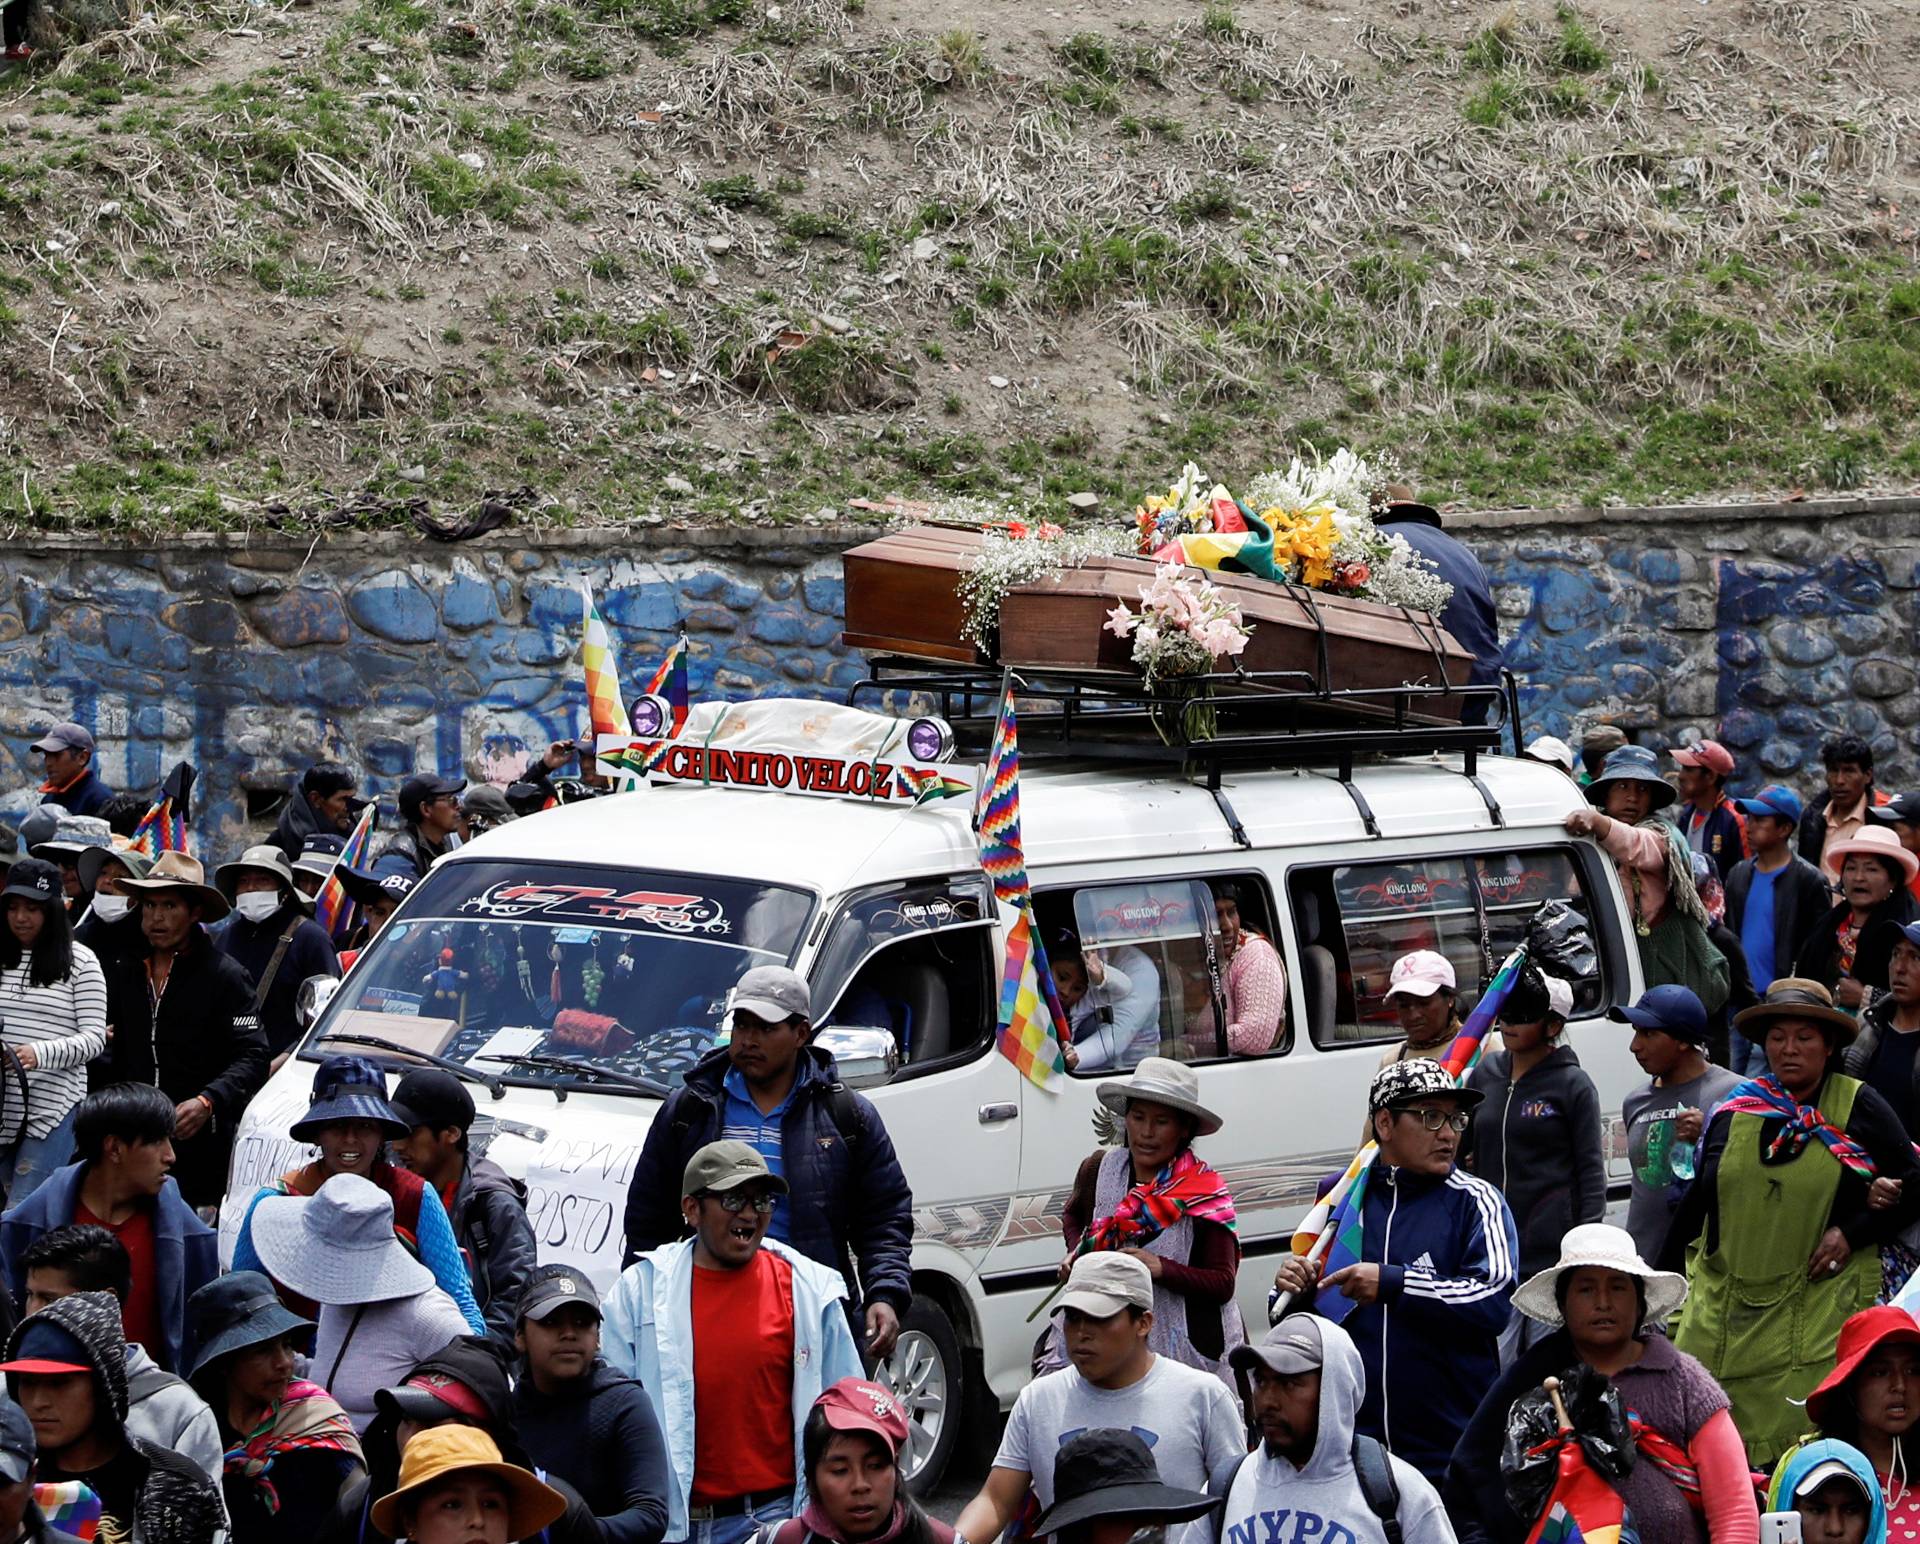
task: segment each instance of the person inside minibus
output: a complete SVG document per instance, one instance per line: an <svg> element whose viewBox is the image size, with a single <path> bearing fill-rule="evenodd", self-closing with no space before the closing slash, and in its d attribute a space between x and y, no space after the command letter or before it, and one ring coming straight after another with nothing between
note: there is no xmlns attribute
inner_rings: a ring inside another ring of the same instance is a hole
<svg viewBox="0 0 1920 1544"><path fill-rule="evenodd" d="M1073 1043L1064 1050L1069 1069L1082 1071L1131 1066L1159 1050L1160 973L1142 951L1126 944L1112 949L1083 951L1077 934L1062 930L1048 940L1049 963L1062 1008L1066 1012Z"/></svg>
<svg viewBox="0 0 1920 1544"><path fill-rule="evenodd" d="M1218 932L1218 960L1221 986L1226 1002L1225 1050L1232 1055L1252 1056L1266 1054L1283 1041L1287 1004L1287 974L1276 947L1243 911L1243 887L1231 881L1211 881L1209 886L1213 896ZM1211 1002L1203 1004L1189 1024L1189 1040L1194 1055L1210 1057L1218 1050Z"/></svg>

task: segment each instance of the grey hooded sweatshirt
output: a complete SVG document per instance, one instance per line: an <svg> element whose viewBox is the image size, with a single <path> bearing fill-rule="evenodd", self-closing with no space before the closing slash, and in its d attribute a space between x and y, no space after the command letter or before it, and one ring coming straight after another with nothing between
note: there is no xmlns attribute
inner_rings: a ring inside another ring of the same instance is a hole
<svg viewBox="0 0 1920 1544"><path fill-rule="evenodd" d="M1387 1544L1384 1528L1369 1506L1351 1460L1355 1419L1362 1400L1364 1372L1358 1351L1344 1329L1328 1320L1319 1323L1323 1349L1316 1446L1303 1467L1267 1452L1264 1443L1242 1462L1229 1488L1220 1526L1220 1544L1271 1544L1275 1540L1311 1540L1315 1544ZM1434 1487L1408 1463L1396 1457L1389 1459L1400 1498L1398 1516L1405 1544L1456 1544L1456 1536Z"/></svg>

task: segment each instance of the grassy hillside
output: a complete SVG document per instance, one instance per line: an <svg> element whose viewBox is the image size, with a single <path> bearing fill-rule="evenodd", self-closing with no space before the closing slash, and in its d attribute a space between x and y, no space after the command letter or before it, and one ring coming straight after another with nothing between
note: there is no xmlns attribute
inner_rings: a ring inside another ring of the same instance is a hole
<svg viewBox="0 0 1920 1544"><path fill-rule="evenodd" d="M862 496L1131 497L1191 457L1236 481L1308 443L1390 449L1431 496L1482 505L1913 485L1920 474L1920 190L1914 165L1920 0L1636 0L1576 10L1544 0L1309 0L1293 5L1111 0L1103 6L868 0L200 0L113 16L114 0L42 0L42 56L0 83L0 526L382 523L422 502L457 516L488 490L516 490L560 521L816 520Z"/></svg>

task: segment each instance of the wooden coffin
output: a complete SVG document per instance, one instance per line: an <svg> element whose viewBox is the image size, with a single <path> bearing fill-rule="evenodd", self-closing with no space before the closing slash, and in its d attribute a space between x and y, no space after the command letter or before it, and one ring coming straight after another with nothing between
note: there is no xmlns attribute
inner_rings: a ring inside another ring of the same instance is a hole
<svg viewBox="0 0 1920 1544"><path fill-rule="evenodd" d="M1473 664L1470 654L1429 615L1226 572L1206 575L1232 596L1254 628L1239 664L1248 671L1294 673L1302 690L1374 690L1409 684L1465 684ZM965 612L956 589L982 542L980 533L966 529L920 525L845 553L846 641L851 647L967 664L987 660L959 632ZM1101 558L1013 590L1001 603L997 660L1014 668L1096 670L1135 675L1130 642L1105 629L1109 611L1120 603L1138 612L1140 591L1156 570L1150 558ZM1437 697L1420 703L1423 716L1458 720L1460 701Z"/></svg>

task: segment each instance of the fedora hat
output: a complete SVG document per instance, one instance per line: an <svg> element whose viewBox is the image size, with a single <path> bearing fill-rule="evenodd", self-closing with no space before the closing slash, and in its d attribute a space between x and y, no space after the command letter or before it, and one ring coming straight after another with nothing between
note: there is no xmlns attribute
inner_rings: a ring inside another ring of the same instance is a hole
<svg viewBox="0 0 1920 1544"><path fill-rule="evenodd" d="M1194 1116L1197 1136L1211 1135L1222 1127L1222 1118L1200 1102L1197 1076L1191 1067L1169 1058L1147 1057L1138 1063L1127 1080L1103 1082L1096 1087L1096 1098L1106 1108L1124 1118L1130 1101L1137 1100L1161 1104Z"/></svg>
<svg viewBox="0 0 1920 1544"><path fill-rule="evenodd" d="M272 1277L298 1294L325 1305L356 1306L415 1296L435 1284L432 1272L410 1254L394 1232L393 1202L384 1190L358 1175L342 1174L329 1179L312 1197L265 1195L253 1210L253 1240L260 1260Z"/></svg>
<svg viewBox="0 0 1920 1544"><path fill-rule="evenodd" d="M1853 1017L1835 1006L1830 992L1821 982L1805 978L1783 977L1771 983L1762 1002L1737 1014L1733 1022L1750 1041L1764 1041L1767 1025L1778 1019L1800 1019L1836 1031L1842 1044L1850 1044L1857 1035L1859 1025Z"/></svg>
<svg viewBox="0 0 1920 1544"><path fill-rule="evenodd" d="M229 914L231 906L219 889L206 883L204 869L199 861L179 851L170 851L161 855L152 865L145 879L123 881L123 887L140 896L171 891L185 891L204 907L206 920L217 920Z"/></svg>
<svg viewBox="0 0 1920 1544"><path fill-rule="evenodd" d="M406 1532L402 1510L409 1497L416 1496L442 1477L460 1473L482 1472L500 1484L508 1497L507 1538L518 1541L537 1534L562 1516L568 1506L563 1496L526 1469L505 1462L492 1436L475 1426L447 1424L419 1432L404 1446L396 1490L374 1501L370 1514L373 1525L388 1537L400 1538Z"/></svg>
<svg viewBox="0 0 1920 1544"><path fill-rule="evenodd" d="M1621 746L1607 754L1597 775L1586 789L1589 801L1596 806L1604 805L1606 787L1612 783L1628 781L1648 784L1652 798L1651 809L1658 810L1672 803L1677 797L1677 790L1659 774L1657 756L1650 748L1630 744Z"/></svg>
<svg viewBox="0 0 1920 1544"><path fill-rule="evenodd" d="M1134 1517L1161 1523L1185 1522L1200 1517L1215 1504L1206 1494L1170 1486L1161 1479L1151 1450L1134 1430L1096 1428L1082 1432L1060 1447L1053 1463L1054 1501L1033 1523L1032 1537L1043 1537L1104 1517Z"/></svg>
<svg viewBox="0 0 1920 1544"><path fill-rule="evenodd" d="M1645 1285L1647 1323L1661 1323L1682 1305L1689 1293L1685 1276L1653 1268L1640 1258L1631 1236L1624 1230L1605 1223L1577 1225L1562 1237L1558 1262L1530 1277L1513 1295L1513 1307L1542 1324L1558 1326L1564 1323L1556 1292L1558 1278L1565 1272L1582 1267L1598 1267L1635 1277Z"/></svg>
<svg viewBox="0 0 1920 1544"><path fill-rule="evenodd" d="M1884 824L1869 824L1861 827L1855 834L1828 847L1826 855L1829 861L1843 866L1846 856L1859 855L1874 857L1897 866L1903 875L1902 883L1910 883L1920 872L1920 860L1903 846L1894 832Z"/></svg>
<svg viewBox="0 0 1920 1544"><path fill-rule="evenodd" d="M220 866L216 872L216 886L230 904L236 899L237 884L241 876L248 873L266 873L278 882L285 896L290 896L294 905L307 912L312 912L313 902L300 891L295 883L292 868L283 852L276 846L265 844L246 848L237 860Z"/></svg>

